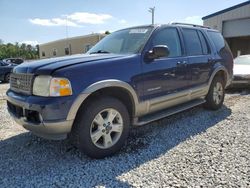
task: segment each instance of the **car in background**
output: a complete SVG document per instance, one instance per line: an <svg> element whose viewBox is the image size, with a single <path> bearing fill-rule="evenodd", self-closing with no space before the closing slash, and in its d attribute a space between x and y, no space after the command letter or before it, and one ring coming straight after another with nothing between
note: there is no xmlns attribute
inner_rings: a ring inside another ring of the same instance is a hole
<svg viewBox="0 0 250 188"><path fill-rule="evenodd" d="M8 83L10 79L10 75L12 71L12 70L16 65L17 67L17 64L13 64L7 63L3 61L0 61L0 81L2 82L6 82Z"/></svg>
<svg viewBox="0 0 250 188"><path fill-rule="evenodd" d="M5 58L7 59L3 59L3 62L11 64L17 64L18 65L24 62L25 61L21 58Z"/></svg>
<svg viewBox="0 0 250 188"><path fill-rule="evenodd" d="M234 59L234 74L232 83L230 86L230 88L250 88L250 55L241 55L243 56L238 56L238 57Z"/></svg>

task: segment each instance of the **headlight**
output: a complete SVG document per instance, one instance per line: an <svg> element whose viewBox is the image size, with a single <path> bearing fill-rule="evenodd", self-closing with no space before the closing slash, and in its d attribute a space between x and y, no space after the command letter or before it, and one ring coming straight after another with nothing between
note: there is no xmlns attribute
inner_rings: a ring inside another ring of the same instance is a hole
<svg viewBox="0 0 250 188"><path fill-rule="evenodd" d="M71 85L69 80L65 78L56 78L49 76L37 76L34 81L33 88L33 94L39 96L61 96L68 96L72 95L72 90Z"/></svg>

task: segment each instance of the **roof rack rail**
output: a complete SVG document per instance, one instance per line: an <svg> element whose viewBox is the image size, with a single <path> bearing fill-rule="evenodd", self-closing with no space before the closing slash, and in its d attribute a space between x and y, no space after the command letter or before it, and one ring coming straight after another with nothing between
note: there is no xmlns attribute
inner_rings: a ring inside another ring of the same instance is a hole
<svg viewBox="0 0 250 188"><path fill-rule="evenodd" d="M175 25L179 25L190 26L203 28L212 29L210 27L206 26L205 26L194 24L182 23L178 22L174 22L170 24Z"/></svg>

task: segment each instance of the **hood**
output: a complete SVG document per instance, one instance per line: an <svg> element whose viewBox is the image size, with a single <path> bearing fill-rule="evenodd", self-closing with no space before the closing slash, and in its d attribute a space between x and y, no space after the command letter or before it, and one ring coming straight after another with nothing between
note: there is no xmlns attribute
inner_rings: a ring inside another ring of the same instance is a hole
<svg viewBox="0 0 250 188"><path fill-rule="evenodd" d="M56 70L69 66L82 63L89 63L95 61L101 60L118 58L123 56L125 55L111 54L96 54L90 55L86 54L83 54L79 55L75 55L62 57L45 59L36 61L28 62L23 63L15 67L13 71L15 73L31 73L36 74L37 72L45 74L50 74Z"/></svg>
<svg viewBox="0 0 250 188"><path fill-rule="evenodd" d="M250 74L250 65L246 65L234 64L234 75L245 75Z"/></svg>

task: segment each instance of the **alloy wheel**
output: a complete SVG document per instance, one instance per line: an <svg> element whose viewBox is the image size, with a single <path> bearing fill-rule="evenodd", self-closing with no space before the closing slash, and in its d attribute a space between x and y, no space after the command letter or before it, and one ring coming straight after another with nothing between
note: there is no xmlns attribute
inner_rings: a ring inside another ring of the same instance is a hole
<svg viewBox="0 0 250 188"><path fill-rule="evenodd" d="M91 139L93 144L99 148L103 149L107 149L111 147L116 144L121 136L123 129L123 120L121 114L116 110L112 108L108 108L103 110L97 114L91 124L90 133Z"/></svg>
<svg viewBox="0 0 250 188"><path fill-rule="evenodd" d="M221 100L222 102L224 92L223 89L223 85L219 82L217 82L214 88L213 93L213 99L214 101L217 105L220 104Z"/></svg>

